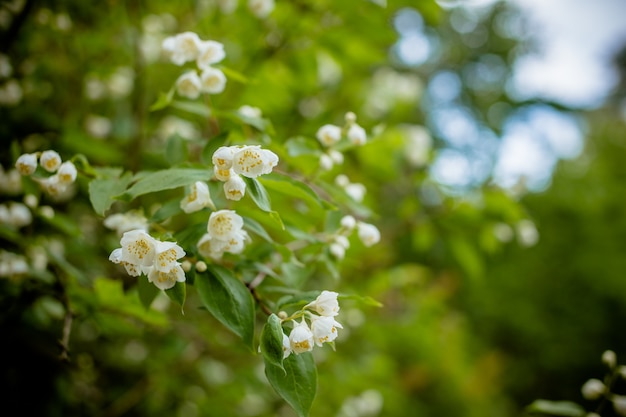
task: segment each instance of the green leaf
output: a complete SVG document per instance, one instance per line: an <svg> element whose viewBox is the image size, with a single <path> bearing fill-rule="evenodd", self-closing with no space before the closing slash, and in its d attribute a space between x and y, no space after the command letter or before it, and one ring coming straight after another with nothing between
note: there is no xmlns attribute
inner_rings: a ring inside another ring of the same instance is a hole
<svg viewBox="0 0 626 417"><path fill-rule="evenodd" d="M317 373L315 363L312 355L309 351L298 355L292 354L283 361L283 368L273 364L265 359L265 374L274 389L296 412L299 417L307 417L316 394L317 386Z"/></svg>
<svg viewBox="0 0 626 417"><path fill-rule="evenodd" d="M142 173L140 179L129 188L123 195L124 197L132 200L138 196L154 192L186 186L198 181L208 181L213 175L210 170L198 169L170 168L172 169L163 170L145 174Z"/></svg>
<svg viewBox="0 0 626 417"><path fill-rule="evenodd" d="M272 211L270 198L265 188L259 181L254 178L250 178L242 176L247 185L247 191L257 206L262 210L268 212Z"/></svg>
<svg viewBox="0 0 626 417"><path fill-rule="evenodd" d="M216 136L209 139L203 149L201 154L201 158L204 163L208 164L212 164L212 157L214 152L221 146L225 146L229 138L230 131L223 131Z"/></svg>
<svg viewBox="0 0 626 417"><path fill-rule="evenodd" d="M152 303L160 291L156 286L149 282L145 276L140 276L138 279L137 289L140 301L145 308L149 309Z"/></svg>
<svg viewBox="0 0 626 417"><path fill-rule="evenodd" d="M171 165L175 165L185 161L188 159L188 153L187 142L184 138L177 134L172 134L168 139L164 151L164 155L167 162Z"/></svg>
<svg viewBox="0 0 626 417"><path fill-rule="evenodd" d="M533 403L526 407L526 412L533 414L541 414L553 416L577 417L581 417L585 415L585 411L583 407L575 403L567 401L552 401L539 399L534 401Z"/></svg>
<svg viewBox="0 0 626 417"><path fill-rule="evenodd" d="M261 335L260 344L261 352L265 360L273 365L278 367L285 372L283 365L284 354L283 349L283 331L281 325L281 320L275 314L271 314L263 328Z"/></svg>
<svg viewBox="0 0 626 417"><path fill-rule="evenodd" d="M288 196L300 199L319 205L320 207L324 207L324 203L315 192L306 184L300 181L298 181L286 175L272 174L263 176L262 183L265 187Z"/></svg>
<svg viewBox="0 0 626 417"><path fill-rule="evenodd" d="M174 85L167 93L160 92L157 101L150 106L149 111L156 111L165 108L170 105L173 98L175 91Z"/></svg>
<svg viewBox="0 0 626 417"><path fill-rule="evenodd" d="M228 79L232 79L234 81L245 84L250 83L250 81L246 76L241 73L229 68L222 65L218 66L218 68L225 74Z"/></svg>
<svg viewBox="0 0 626 417"><path fill-rule="evenodd" d="M180 205L180 197L169 201L165 203L160 207L155 212L150 219L150 223L159 223L164 221L182 212Z"/></svg>
<svg viewBox="0 0 626 417"><path fill-rule="evenodd" d="M165 290L166 295L173 301L181 306L181 313L184 314L184 306L186 299L186 286L185 282L177 282L172 288Z"/></svg>
<svg viewBox="0 0 626 417"><path fill-rule="evenodd" d="M196 273L195 284L202 303L212 315L234 333L242 338L244 343L252 349L254 332L254 312L255 308L254 301L247 287L227 269L220 266L210 265L207 273Z"/></svg>
<svg viewBox="0 0 626 417"><path fill-rule="evenodd" d="M198 102L184 101L172 101L171 104L172 107L182 111L196 115L201 117L207 119L211 116L211 109L206 105Z"/></svg>
<svg viewBox="0 0 626 417"><path fill-rule="evenodd" d="M121 170L114 170L118 173L115 175L111 175L113 170L109 170L105 176L92 180L89 184L89 194L90 200L95 212L100 215L103 216L115 201L115 197L124 192L124 191L132 179L132 175L129 171L120 177Z"/></svg>
<svg viewBox="0 0 626 417"><path fill-rule="evenodd" d="M251 231L259 236L268 242L272 243L274 242L270 235L267 232L260 223L255 220L248 217L243 217L244 223L247 230Z"/></svg>
<svg viewBox="0 0 626 417"><path fill-rule="evenodd" d="M319 143L312 139L305 137L296 137L288 140L285 144L289 156L294 157L305 155L313 155L317 156L321 153Z"/></svg>
<svg viewBox="0 0 626 417"><path fill-rule="evenodd" d="M363 296L355 294L350 294L352 295L339 295L338 299L343 300L354 300L365 305L376 307L383 307L383 304L375 299L369 296Z"/></svg>

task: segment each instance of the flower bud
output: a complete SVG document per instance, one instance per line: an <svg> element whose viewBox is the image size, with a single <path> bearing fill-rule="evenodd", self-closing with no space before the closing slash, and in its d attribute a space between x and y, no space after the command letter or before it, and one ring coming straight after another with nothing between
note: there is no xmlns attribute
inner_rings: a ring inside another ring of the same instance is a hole
<svg viewBox="0 0 626 417"><path fill-rule="evenodd" d="M207 264L203 261L197 261L195 265L196 271L201 273L206 271L208 268Z"/></svg>
<svg viewBox="0 0 626 417"><path fill-rule="evenodd" d="M60 183L64 184L68 184L72 183L76 180L77 174L77 170L74 164L70 161L66 161L61 164L58 170L57 174Z"/></svg>
<svg viewBox="0 0 626 417"><path fill-rule="evenodd" d="M234 174L224 183L223 187L226 198L230 200L237 201L241 200L245 194L246 184L244 180L238 175Z"/></svg>
<svg viewBox="0 0 626 417"><path fill-rule="evenodd" d="M357 118L356 114L352 112L347 112L345 115L345 119L346 123L350 125L356 122Z"/></svg>
<svg viewBox="0 0 626 417"><path fill-rule="evenodd" d="M607 350L603 353L602 358L602 362L606 365L611 369L613 369L616 365L617 361L615 352L611 350Z"/></svg>
<svg viewBox="0 0 626 417"><path fill-rule="evenodd" d="M352 231L356 225L356 221L354 217L350 215L347 215L342 218L340 222L341 226L342 227L349 231Z"/></svg>
<svg viewBox="0 0 626 417"><path fill-rule="evenodd" d="M349 129L347 133L348 138L352 144L360 146L365 144L367 140L367 136L365 131L362 127L357 124L353 124Z"/></svg>
<svg viewBox="0 0 626 417"><path fill-rule="evenodd" d="M590 400L595 400L600 398L604 393L606 388L603 382L597 379L590 379L582 386L581 391L584 398Z"/></svg>
<svg viewBox="0 0 626 417"><path fill-rule="evenodd" d="M192 266L191 262L188 260L186 260L181 263L181 266L184 272L188 272L191 270Z"/></svg>
<svg viewBox="0 0 626 417"><path fill-rule="evenodd" d="M613 407L616 412L621 416L626 416L626 396L618 395L614 395L611 399L613 403Z"/></svg>
<svg viewBox="0 0 626 417"><path fill-rule="evenodd" d="M358 235L363 244L368 247L372 246L380 241L380 233L378 229L373 225L363 222L359 222L357 225L358 231Z"/></svg>

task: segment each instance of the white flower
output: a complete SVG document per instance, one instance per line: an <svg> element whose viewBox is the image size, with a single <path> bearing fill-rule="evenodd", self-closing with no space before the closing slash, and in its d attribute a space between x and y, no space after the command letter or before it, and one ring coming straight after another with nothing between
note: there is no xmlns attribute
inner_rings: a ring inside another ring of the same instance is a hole
<svg viewBox="0 0 626 417"><path fill-rule="evenodd" d="M350 184L350 182L347 176L343 174L339 174L335 179L335 181L334 181L337 186L344 188L348 185Z"/></svg>
<svg viewBox="0 0 626 417"><path fill-rule="evenodd" d="M164 51L169 57L172 62L173 63L180 66L187 62L196 60L199 54L201 42L197 34L190 32L185 32L176 35L173 39L173 41L168 38L164 41L162 46Z"/></svg>
<svg viewBox="0 0 626 417"><path fill-rule="evenodd" d="M274 0L248 0L248 7L256 17L260 18L264 18L268 16L273 10L275 6Z"/></svg>
<svg viewBox="0 0 626 417"><path fill-rule="evenodd" d="M144 216L136 212L128 212L126 213L118 213L108 216L104 221L104 226L112 230L116 230L117 234L121 235L125 232L133 230L139 230L148 231L148 221Z"/></svg>
<svg viewBox="0 0 626 417"><path fill-rule="evenodd" d="M46 171L51 172L56 172L60 166L62 162L60 155L56 151L52 150L46 150L41 154L40 159L40 164Z"/></svg>
<svg viewBox="0 0 626 417"><path fill-rule="evenodd" d="M355 145L364 145L367 140L366 132L362 127L355 123L348 129L347 136L351 143Z"/></svg>
<svg viewBox="0 0 626 417"><path fill-rule="evenodd" d="M175 36L169 36L164 39L161 44L161 49L163 54L166 58L171 60L172 57L176 48L176 40Z"/></svg>
<svg viewBox="0 0 626 417"><path fill-rule="evenodd" d="M617 361L616 354L614 351L610 350L606 350L602 355L602 363L606 364L610 369L613 369L616 365Z"/></svg>
<svg viewBox="0 0 626 417"><path fill-rule="evenodd" d="M186 213L190 213L198 211L208 206L214 206L213 202L212 202L209 189L207 184L201 181L196 181L191 187L191 191L181 200L180 205L181 209Z"/></svg>
<svg viewBox="0 0 626 417"><path fill-rule="evenodd" d="M340 221L341 227L346 229L348 231L352 231L356 225L356 221L354 217L350 215L345 215Z"/></svg>
<svg viewBox="0 0 626 417"><path fill-rule="evenodd" d="M39 181L42 186L47 193L52 196L59 196L67 190L67 184L61 183L58 175L53 175L49 177Z"/></svg>
<svg viewBox="0 0 626 417"><path fill-rule="evenodd" d="M218 94L224 91L226 84L226 77L222 71L218 69L210 67L206 67L202 72L200 78L202 91L211 94Z"/></svg>
<svg viewBox="0 0 626 417"><path fill-rule="evenodd" d="M316 134L317 139L319 140L322 145L327 146L331 146L336 143L341 139L341 127L330 124L326 124L319 128Z"/></svg>
<svg viewBox="0 0 626 417"><path fill-rule="evenodd" d="M357 183L350 183L343 188L349 196L356 202L362 202L366 193L367 189L363 184Z"/></svg>
<svg viewBox="0 0 626 417"><path fill-rule="evenodd" d="M186 97L190 99L196 99L200 94L202 87L201 81L196 71L188 71L179 76L176 82L176 86L178 94L182 96Z"/></svg>
<svg viewBox="0 0 626 417"><path fill-rule="evenodd" d="M149 271L147 275L150 282L160 289L164 290L169 289L175 286L176 282L185 282L185 275L183 270L180 264L175 264L172 268L166 271L161 271L155 268Z"/></svg>
<svg viewBox="0 0 626 417"><path fill-rule="evenodd" d="M344 160L344 156L341 152L337 150L332 149L330 150L329 150L328 154L331 159L335 164L339 165L343 164Z"/></svg>
<svg viewBox="0 0 626 417"><path fill-rule="evenodd" d="M229 170L232 166L234 152L235 154L236 147L229 146L229 147L222 146L216 150L212 156L212 161L213 165L221 170Z"/></svg>
<svg viewBox="0 0 626 417"><path fill-rule="evenodd" d="M241 115L250 118L261 118L262 116L262 112L259 108L247 105L243 105L236 111Z"/></svg>
<svg viewBox="0 0 626 417"><path fill-rule="evenodd" d="M221 210L214 212L210 215L207 227L208 234L212 237L223 241L227 241L234 237L243 227L243 218L234 211L230 210Z"/></svg>
<svg viewBox="0 0 626 417"><path fill-rule="evenodd" d="M22 154L17 160L15 166L18 172L22 175L30 175L35 172L38 163L37 158L37 154L32 153L30 154Z"/></svg>
<svg viewBox="0 0 626 417"><path fill-rule="evenodd" d="M233 175L224 183L223 187L226 198L230 200L237 201L241 200L245 194L246 185L245 181L237 174Z"/></svg>
<svg viewBox="0 0 626 417"><path fill-rule="evenodd" d="M345 247L335 242L334 242L329 245L329 250L332 255L338 260L340 260L344 259L345 255L346 249Z"/></svg>
<svg viewBox="0 0 626 417"><path fill-rule="evenodd" d="M516 226L518 240L521 245L525 247L529 247L535 245L539 240L539 233L534 223L531 220L525 219L519 222Z"/></svg>
<svg viewBox="0 0 626 417"><path fill-rule="evenodd" d="M121 261L127 262L135 265L146 266L152 266L153 264L156 251L156 240L144 231L142 230L133 230L124 233L120 241L122 252Z"/></svg>
<svg viewBox="0 0 626 417"><path fill-rule="evenodd" d="M603 382L597 379L592 378L585 382L581 389L582 394L585 399L592 400L598 399L604 394L606 387Z"/></svg>
<svg viewBox="0 0 626 417"><path fill-rule="evenodd" d="M271 172L274 166L276 166L278 162L278 156L271 151L259 148L261 146L246 146L235 152L233 158L233 168L235 173L251 178L255 178L261 175L267 174Z"/></svg>
<svg viewBox="0 0 626 417"><path fill-rule="evenodd" d="M289 336L291 350L297 354L310 351L313 349L314 342L313 335L303 317L302 321L293 328Z"/></svg>
<svg viewBox="0 0 626 417"><path fill-rule="evenodd" d="M374 225L363 222L358 222L357 224L358 234L359 238L365 246L369 247L379 242L381 237L378 229Z"/></svg>
<svg viewBox="0 0 626 417"><path fill-rule="evenodd" d="M214 173L216 178L220 181L224 182L228 181L231 177L237 175L232 168L230 169L220 169L216 166L214 166Z"/></svg>
<svg viewBox="0 0 626 417"><path fill-rule="evenodd" d="M283 338L282 342L283 346L283 350L284 354L283 359L285 359L292 353L290 341L289 337L287 335L283 333Z"/></svg>
<svg viewBox="0 0 626 417"><path fill-rule="evenodd" d="M122 248L117 248L109 255L109 260L114 263L123 265L130 276L140 276L142 271L140 266L122 260Z"/></svg>
<svg viewBox="0 0 626 417"><path fill-rule="evenodd" d="M223 253L227 252L235 254L238 254L242 252L245 246L245 242L250 238L245 230L240 230L235 233L227 240L223 240L213 237L207 232L200 240L197 245L199 253L203 256L218 259L222 257Z"/></svg>
<svg viewBox="0 0 626 417"><path fill-rule="evenodd" d="M13 202L9 205L8 211L9 219L9 223L15 227L20 228L28 225L32 223L32 215L30 209L25 205L21 203Z"/></svg>
<svg viewBox="0 0 626 417"><path fill-rule="evenodd" d="M213 64L217 63L223 60L226 55L224 49L224 44L215 41L210 40L206 41L201 41L199 47L199 51L198 56L196 61L199 68L204 69L209 67Z"/></svg>
<svg viewBox="0 0 626 417"><path fill-rule="evenodd" d="M159 271L164 272L169 272L174 266L178 265L177 260L185 255L185 251L175 242L167 241L162 242L157 240L156 244L154 262L154 268Z"/></svg>
<svg viewBox="0 0 626 417"><path fill-rule="evenodd" d="M343 328L341 324L335 320L333 316L313 316L311 320L311 328L316 346L322 346L323 343L327 342L331 342L335 340L338 335L337 328L341 329Z"/></svg>
<svg viewBox="0 0 626 417"><path fill-rule="evenodd" d="M332 159L329 155L324 153L320 157L320 161L319 159L320 164L320 168L327 171L333 169L331 168L335 165Z"/></svg>
<svg viewBox="0 0 626 417"><path fill-rule="evenodd" d="M101 139L106 138L110 133L112 129L112 123L107 117L91 114L86 117L84 122L85 128L90 135L96 138Z"/></svg>
<svg viewBox="0 0 626 417"><path fill-rule="evenodd" d="M341 246L345 249L347 249L351 246L350 245L348 238L342 235L336 235L334 238L334 243L336 243Z"/></svg>
<svg viewBox="0 0 626 417"><path fill-rule="evenodd" d="M324 290L314 301L306 305L305 308L310 308L315 311L322 316L335 316L338 314L340 307L339 307L337 298L339 293Z"/></svg>
<svg viewBox="0 0 626 417"><path fill-rule="evenodd" d="M74 164L70 161L64 161L60 166L57 172L58 179L60 183L64 184L68 184L72 183L76 180L77 174L77 170Z"/></svg>

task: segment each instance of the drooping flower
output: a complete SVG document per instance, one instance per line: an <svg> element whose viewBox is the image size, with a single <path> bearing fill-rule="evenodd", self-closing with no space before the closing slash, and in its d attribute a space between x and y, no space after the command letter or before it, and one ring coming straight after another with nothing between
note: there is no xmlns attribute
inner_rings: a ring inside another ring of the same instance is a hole
<svg viewBox="0 0 626 417"><path fill-rule="evenodd" d="M192 70L193 71L188 71L180 75L176 81L176 86L178 94L184 97L191 99L195 99L199 96L202 89L202 83L196 71Z"/></svg>
<svg viewBox="0 0 626 417"><path fill-rule="evenodd" d="M330 124L327 124L320 127L315 135L322 145L327 146L331 146L338 142L341 138L341 128L338 126Z"/></svg>
<svg viewBox="0 0 626 417"><path fill-rule="evenodd" d="M18 172L22 175L30 175L35 172L38 163L37 158L37 154L33 153L28 154L22 154L16 161L15 166Z"/></svg>
<svg viewBox="0 0 626 417"><path fill-rule="evenodd" d="M364 145L367 140L367 136L365 131L362 127L355 123L348 129L347 136L351 143L355 145Z"/></svg>
<svg viewBox="0 0 626 417"><path fill-rule="evenodd" d="M346 215L340 220L340 224L342 228L347 229L345 230L349 232L354 229L356 225L356 221L354 217L350 215Z"/></svg>
<svg viewBox="0 0 626 417"><path fill-rule="evenodd" d="M306 305L305 308L309 308L315 311L322 316L337 316L340 309L337 298L338 297L338 293L330 291L324 290L314 301Z"/></svg>
<svg viewBox="0 0 626 417"><path fill-rule="evenodd" d="M207 232L211 237L219 239L223 241L227 241L236 236L243 226L243 218L234 211L232 210L221 210L214 212L210 215L207 227Z"/></svg>
<svg viewBox="0 0 626 417"><path fill-rule="evenodd" d="M202 72L200 77L201 89L204 92L211 94L218 94L224 91L227 81L226 77L222 71L216 68L210 67L206 67Z"/></svg>
<svg viewBox="0 0 626 417"><path fill-rule="evenodd" d="M261 175L267 174L271 172L274 166L276 166L278 162L278 156L271 151L264 149L257 145L255 146L245 146L234 153L233 158L233 169L235 173L251 178L255 178Z"/></svg>
<svg viewBox="0 0 626 417"><path fill-rule="evenodd" d="M198 56L196 61L199 68L204 69L209 67L213 64L217 63L221 61L225 58L226 54L224 50L224 45L219 42L211 40L206 41L200 41L199 48Z"/></svg>
<svg viewBox="0 0 626 417"><path fill-rule="evenodd" d="M77 170L74 164L70 161L64 161L60 166L57 172L58 179L60 183L64 184L68 184L72 183L76 180L77 174Z"/></svg>
<svg viewBox="0 0 626 417"><path fill-rule="evenodd" d="M365 246L369 247L372 246L380 241L380 231L374 225L363 222L357 222L357 229L359 238Z"/></svg>
<svg viewBox="0 0 626 417"><path fill-rule="evenodd" d="M313 349L314 343L314 339L312 331L309 328L304 318L303 318L301 322L296 324L292 330L289 336L290 346L292 351L297 354L310 351Z"/></svg>
<svg viewBox="0 0 626 417"><path fill-rule="evenodd" d="M216 166L214 166L214 174L216 178L220 181L225 182L229 180L232 177L237 175L232 168L230 169L220 169Z"/></svg>
<svg viewBox="0 0 626 417"><path fill-rule="evenodd" d="M169 289L175 286L176 282L185 282L185 275L183 270L180 264L177 263L169 269L165 271L158 270L157 268L152 268L147 275L148 276L148 280L160 289L164 290Z"/></svg>
<svg viewBox="0 0 626 417"><path fill-rule="evenodd" d="M198 211L208 206L214 206L211 198L209 189L207 184L201 181L196 181L191 187L190 193L185 196L181 201L180 204L181 209L186 213L190 213Z"/></svg>
<svg viewBox="0 0 626 417"><path fill-rule="evenodd" d="M117 232L117 234L121 236L125 232L133 230L139 230L148 231L148 221L145 216L137 212L131 211L130 212L113 214L104 219L104 226Z"/></svg>
<svg viewBox="0 0 626 417"><path fill-rule="evenodd" d="M320 347L324 343L334 341L338 335L337 329L343 329L342 325L334 319L334 316L317 316L313 315L311 319L311 330L313 334L315 344Z"/></svg>
<svg viewBox="0 0 626 417"><path fill-rule="evenodd" d="M233 161L233 157L236 148L231 146L225 147L227 146L222 146L215 151L212 156L212 162L214 166L221 170L229 170L232 166Z"/></svg>
<svg viewBox="0 0 626 417"><path fill-rule="evenodd" d="M245 181L237 174L233 175L224 183L223 187L226 198L230 200L237 201L241 200L245 194L246 185Z"/></svg>
<svg viewBox="0 0 626 417"><path fill-rule="evenodd" d="M46 171L51 172L56 172L59 168L62 162L60 155L56 151L52 150L47 150L41 153L39 160L40 164Z"/></svg>

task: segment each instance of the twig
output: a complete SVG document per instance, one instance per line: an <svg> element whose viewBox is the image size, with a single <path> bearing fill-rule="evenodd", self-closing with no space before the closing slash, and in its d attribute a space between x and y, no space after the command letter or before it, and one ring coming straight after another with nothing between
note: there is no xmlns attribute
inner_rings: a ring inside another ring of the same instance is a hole
<svg viewBox="0 0 626 417"><path fill-rule="evenodd" d="M62 337L59 343L61 347L61 352L59 358L61 361L68 362L70 361L69 353L70 351L69 346L69 342L71 333L72 325L74 314L71 309L66 306L67 310L64 318L64 322L62 334Z"/></svg>

